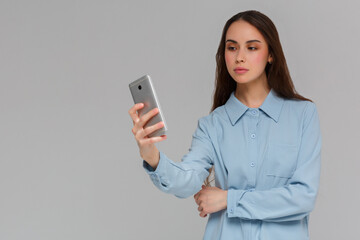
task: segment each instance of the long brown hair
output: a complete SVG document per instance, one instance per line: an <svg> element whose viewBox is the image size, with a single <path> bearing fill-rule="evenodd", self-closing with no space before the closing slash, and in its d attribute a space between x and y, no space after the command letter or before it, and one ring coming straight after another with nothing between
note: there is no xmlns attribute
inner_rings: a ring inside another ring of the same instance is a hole
<svg viewBox="0 0 360 240"><path fill-rule="evenodd" d="M256 28L261 33L268 45L269 53L272 57L273 60L271 64L266 65L265 70L269 87L273 89L278 95L286 99L298 99L312 102L313 101L300 95L296 91L289 72L276 27L270 18L258 11L254 10L250 10L248 11L240 12L229 19L225 24L220 42L216 55L216 61L217 67L216 67L215 90L213 96L213 104L210 112L216 109L216 108L225 104L229 98L232 92L236 90L236 82L232 78L227 70L225 59L225 48L226 34L230 26L233 22L242 20L247 22ZM213 171L213 167L211 167L209 175L203 184L210 186L210 176Z"/></svg>

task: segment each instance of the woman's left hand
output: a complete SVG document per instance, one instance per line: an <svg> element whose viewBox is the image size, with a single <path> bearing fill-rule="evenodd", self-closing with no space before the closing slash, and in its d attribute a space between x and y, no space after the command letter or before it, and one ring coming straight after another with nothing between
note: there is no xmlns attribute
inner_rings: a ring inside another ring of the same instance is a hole
<svg viewBox="0 0 360 240"><path fill-rule="evenodd" d="M206 217L207 215L208 214L220 211L227 208L227 191L216 187L207 187L203 185L201 190L197 193L194 196L195 201L199 207L198 206L199 215L202 217Z"/></svg>

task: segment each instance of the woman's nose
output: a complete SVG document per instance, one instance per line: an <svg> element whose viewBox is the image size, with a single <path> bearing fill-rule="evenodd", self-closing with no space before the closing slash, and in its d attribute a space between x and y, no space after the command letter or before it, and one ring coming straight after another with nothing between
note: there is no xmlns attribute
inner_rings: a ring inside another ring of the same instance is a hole
<svg viewBox="0 0 360 240"><path fill-rule="evenodd" d="M243 51L239 51L236 57L236 63L244 62L243 63L245 62L245 57L243 53L241 52Z"/></svg>

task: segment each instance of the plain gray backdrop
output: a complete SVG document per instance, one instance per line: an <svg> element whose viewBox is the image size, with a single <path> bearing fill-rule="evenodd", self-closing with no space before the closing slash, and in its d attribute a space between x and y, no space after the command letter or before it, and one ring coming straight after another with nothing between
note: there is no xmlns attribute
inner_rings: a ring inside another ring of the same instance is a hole
<svg viewBox="0 0 360 240"><path fill-rule="evenodd" d="M261 11L272 19L277 27L293 81L299 93L313 100L318 108L323 139L321 184L316 206L310 217L310 235L312 239L353 239L360 234L358 224L360 195L359 190L359 94L360 33L356 23L360 22L358 1L303 0L299 1L278 0L272 1L208 1L204 0L160 1L80 1L76 0L48 1L35 0L31 1L0 0L0 234L1 240L150 239L202 239L207 219L199 217L194 198L182 199L159 192L143 169L137 145L131 131L132 122L127 112L133 104L127 84L145 74L152 76L169 129L167 140L156 145L174 161L178 161L187 153L199 118L209 114L214 87L215 69L215 56L224 24L232 16L241 11L253 9Z"/></svg>

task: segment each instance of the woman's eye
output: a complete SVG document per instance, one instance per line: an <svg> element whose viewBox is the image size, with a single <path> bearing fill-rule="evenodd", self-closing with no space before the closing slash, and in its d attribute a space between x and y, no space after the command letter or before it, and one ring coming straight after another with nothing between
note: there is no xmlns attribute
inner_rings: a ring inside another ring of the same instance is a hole
<svg viewBox="0 0 360 240"><path fill-rule="evenodd" d="M231 46L230 47L229 45L228 50L232 51L237 49L236 48Z"/></svg>
<svg viewBox="0 0 360 240"><path fill-rule="evenodd" d="M252 50L256 50L258 48L254 47L250 47L247 49Z"/></svg>

